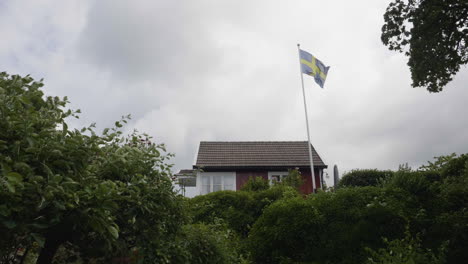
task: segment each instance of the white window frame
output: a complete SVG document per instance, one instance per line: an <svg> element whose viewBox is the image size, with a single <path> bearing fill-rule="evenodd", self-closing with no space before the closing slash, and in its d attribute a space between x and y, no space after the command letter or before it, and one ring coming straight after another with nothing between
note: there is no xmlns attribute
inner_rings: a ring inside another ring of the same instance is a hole
<svg viewBox="0 0 468 264"><path fill-rule="evenodd" d="M273 180L274 176L279 176L279 182L280 182L290 173L287 171L271 171L273 172L268 172L268 180L271 186L272 185L274 184L274 182Z"/></svg>
<svg viewBox="0 0 468 264"><path fill-rule="evenodd" d="M230 190L236 190L236 177L235 173L228 175L225 174L221 175L213 173L214 174L208 174L204 173L200 175L200 194L206 194L214 192L213 187L214 189L214 177L220 177L221 179L221 191L225 190L225 186L226 180L225 182L225 177L232 177L234 181L232 185L232 189L227 189ZM203 193L203 187L208 185L203 184L203 177L208 177L209 179L209 185L208 191L207 193Z"/></svg>

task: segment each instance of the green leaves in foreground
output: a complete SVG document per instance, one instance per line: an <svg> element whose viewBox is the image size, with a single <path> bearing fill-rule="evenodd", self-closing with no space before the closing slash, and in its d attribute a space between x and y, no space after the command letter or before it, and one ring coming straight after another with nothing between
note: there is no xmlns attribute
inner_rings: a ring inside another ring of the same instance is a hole
<svg viewBox="0 0 468 264"><path fill-rule="evenodd" d="M128 255L136 248L149 259L145 263L160 259L169 258L174 239L184 220L180 203L172 190L170 166L167 162L172 155L165 153L164 145L153 143L151 137L136 132L126 137L120 130L127 121L127 116L116 123L114 128L106 129L102 136L94 132L94 125L80 129L71 129L66 118L76 117L79 112L66 109L67 98L45 96L41 90L43 84L27 76L9 75L3 72L0 76L0 235L0 263L9 262L19 249L27 249L39 254L38 263L50 263L59 246L73 247L73 252L78 251L84 262L99 260L106 263L116 256Z"/></svg>

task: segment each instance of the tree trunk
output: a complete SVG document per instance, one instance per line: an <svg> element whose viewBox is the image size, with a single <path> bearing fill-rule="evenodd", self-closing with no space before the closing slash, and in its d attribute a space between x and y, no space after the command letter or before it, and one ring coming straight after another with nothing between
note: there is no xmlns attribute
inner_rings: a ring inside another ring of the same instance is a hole
<svg viewBox="0 0 468 264"><path fill-rule="evenodd" d="M36 264L48 264L52 263L52 261L60 245L61 245L68 240L71 234L71 230L67 226L66 222L63 222L53 228L49 229L47 233L46 233L44 246L41 251Z"/></svg>
<svg viewBox="0 0 468 264"><path fill-rule="evenodd" d="M36 264L48 264L52 263L53 258L55 255L59 247L63 242L58 239L55 236L55 238L52 236L47 238L44 244L44 248L42 249L38 258Z"/></svg>
<svg viewBox="0 0 468 264"><path fill-rule="evenodd" d="M29 252L30 247L26 248L26 249L22 257L21 256L20 264L24 264L24 262Z"/></svg>

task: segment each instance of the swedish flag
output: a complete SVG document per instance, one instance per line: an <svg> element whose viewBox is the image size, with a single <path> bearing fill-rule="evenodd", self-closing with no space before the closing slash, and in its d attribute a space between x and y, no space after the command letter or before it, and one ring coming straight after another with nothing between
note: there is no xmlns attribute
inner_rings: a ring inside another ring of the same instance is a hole
<svg viewBox="0 0 468 264"><path fill-rule="evenodd" d="M301 50L299 50L300 56L301 69L302 73L304 73L314 77L316 83L322 88L323 88L325 80L326 80L327 74L330 67L326 67L321 61L316 58L311 54L305 51Z"/></svg>

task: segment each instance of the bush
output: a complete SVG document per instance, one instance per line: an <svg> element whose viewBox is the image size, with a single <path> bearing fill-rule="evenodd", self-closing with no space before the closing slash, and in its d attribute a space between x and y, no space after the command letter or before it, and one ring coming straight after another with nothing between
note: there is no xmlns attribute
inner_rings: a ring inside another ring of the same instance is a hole
<svg viewBox="0 0 468 264"><path fill-rule="evenodd" d="M437 247L437 242L448 240L447 251L447 259L448 263L462 263L468 259L468 230L468 212L467 208L468 200L468 175L455 177L446 179L440 187L440 192L432 199L437 206L436 214L430 218L431 225L428 229L428 231L424 238L426 243L433 248Z"/></svg>
<svg viewBox="0 0 468 264"><path fill-rule="evenodd" d="M468 154L463 154L458 157L450 159L442 168L441 173L442 177L446 178L449 177L460 177L468 174Z"/></svg>
<svg viewBox="0 0 468 264"><path fill-rule="evenodd" d="M253 226L248 238L252 258L255 263L265 263L296 262L310 260L316 249L320 247L320 233L324 224L324 220L316 209L310 205L309 201L302 198L293 198L278 201L267 208L264 213Z"/></svg>
<svg viewBox="0 0 468 264"><path fill-rule="evenodd" d="M364 247L378 248L382 244L381 237L384 236L393 238L397 237L403 232L405 223L404 219L397 215L392 208L383 201L383 190L375 187L365 187L361 188L345 188L333 193L321 193L311 196L307 199L295 198L279 200L267 208L254 225L249 236L249 244L251 248L252 258L256 263L280 263L284 261L295 262L344 263L362 263L365 259Z"/></svg>
<svg viewBox="0 0 468 264"><path fill-rule="evenodd" d="M179 244L184 254L179 254L178 258L172 259L172 263L212 264L225 263L238 263L239 257L236 248L237 250L236 242L237 238L224 227L217 225L193 224L191 225L187 225L182 228L182 232L179 237Z"/></svg>
<svg viewBox="0 0 468 264"><path fill-rule="evenodd" d="M250 228L250 226L255 221L254 214L254 208L252 208L254 204L252 193L240 191L241 192L229 191L218 191L220 192L215 192L204 195L194 197L189 202L194 223L214 224L217 219L223 219L231 229L244 236L246 236Z"/></svg>
<svg viewBox="0 0 468 264"><path fill-rule="evenodd" d="M384 185L388 202L393 203L398 213L407 220L410 232L413 236L419 233L421 246L435 251L444 241L449 241L446 248L446 256L449 263L461 263L468 258L468 253L466 249L468 245L468 213L466 209L468 202L468 177L464 175L465 155L461 155L459 158L453 157L443 160L438 167L429 170L408 172L398 172Z"/></svg>
<svg viewBox="0 0 468 264"><path fill-rule="evenodd" d="M288 186L292 187L299 191L301 186L303 185L304 181L299 170L297 169L293 169L295 170L290 169L288 172L288 175L280 182L276 184L287 186Z"/></svg>
<svg viewBox="0 0 468 264"><path fill-rule="evenodd" d="M397 239L390 241L383 239L387 247L376 250L367 249L369 255L367 264L444 264L446 263L444 254L446 243L443 244L437 255L429 249L422 248L419 238L413 239L408 232L406 237L401 239Z"/></svg>
<svg viewBox="0 0 468 264"><path fill-rule="evenodd" d="M338 184L338 187L356 187L373 186L377 186L385 180L389 178L393 175L393 172L389 170L385 171L374 169L362 169L360 170L353 170L350 172L345 174L342 178Z"/></svg>
<svg viewBox="0 0 468 264"><path fill-rule="evenodd" d="M262 214L263 209L275 201L286 196L299 196L299 193L291 187L283 186L274 186L266 190L253 192L249 191L222 191L210 193L206 195L197 196L189 200L189 205L192 218L194 223L204 223L211 224L218 219L223 219L227 224L229 228L235 231L242 237L247 237L249 230L258 217Z"/></svg>
<svg viewBox="0 0 468 264"><path fill-rule="evenodd" d="M253 178L254 177L249 177L249 180L242 186L241 190L244 191L261 191L269 189L270 187L268 180L265 179L261 177L257 177Z"/></svg>

